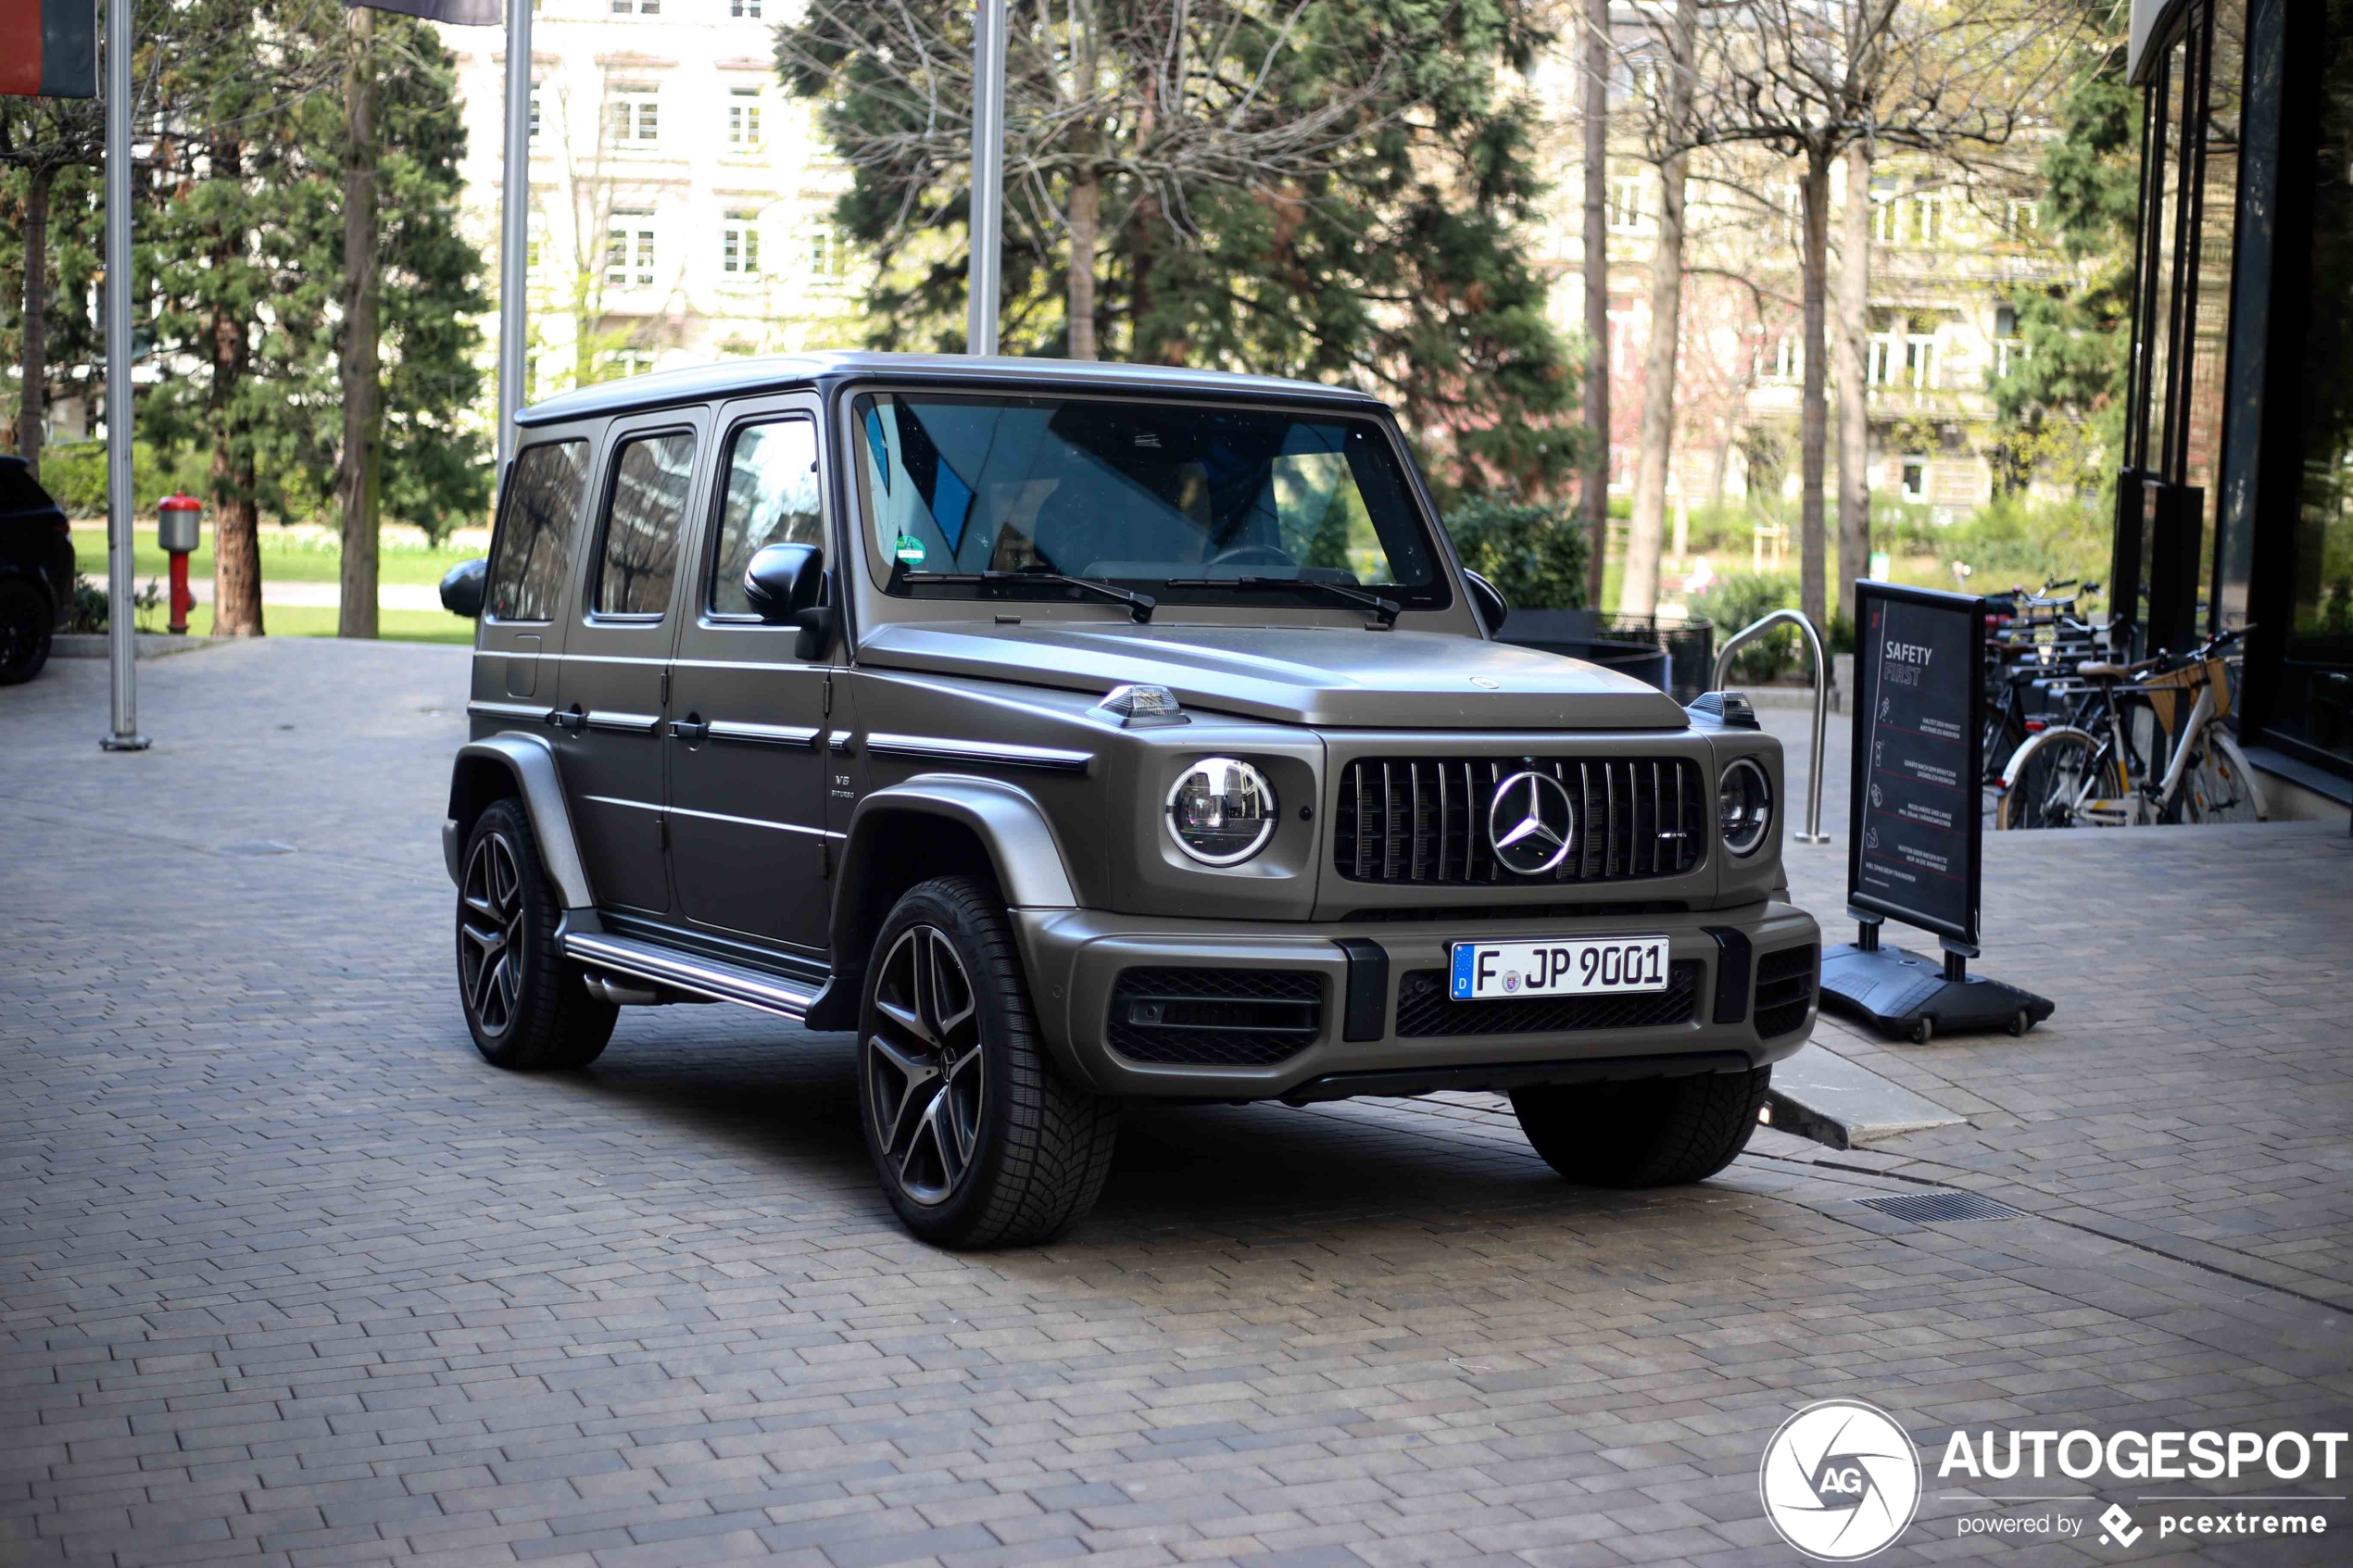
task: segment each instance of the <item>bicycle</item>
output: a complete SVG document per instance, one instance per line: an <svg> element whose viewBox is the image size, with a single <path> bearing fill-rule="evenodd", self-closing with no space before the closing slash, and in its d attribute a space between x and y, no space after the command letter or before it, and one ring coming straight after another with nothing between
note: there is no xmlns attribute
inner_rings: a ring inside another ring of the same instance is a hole
<svg viewBox="0 0 2353 1568"><path fill-rule="evenodd" d="M2130 666L2087 661L2075 673L2096 687L2096 695L2068 725L2048 727L2019 747L2004 768L1995 813L1996 829L2269 821L2259 784L2233 735L2218 722L2230 712L2229 673L2224 653L2246 634L2244 628L2212 636L2187 657L2164 655ZM2171 746L2161 754L2154 732L2161 732Z"/></svg>

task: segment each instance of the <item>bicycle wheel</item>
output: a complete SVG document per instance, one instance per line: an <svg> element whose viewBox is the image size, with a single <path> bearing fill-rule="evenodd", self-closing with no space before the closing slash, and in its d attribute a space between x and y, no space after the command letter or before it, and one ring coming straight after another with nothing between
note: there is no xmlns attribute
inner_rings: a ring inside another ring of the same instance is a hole
<svg viewBox="0 0 2353 1568"><path fill-rule="evenodd" d="M2057 731L2034 738L2013 761L2013 781L2001 796L1995 812L1995 828L2004 830L2122 824L2125 784L2112 758L2102 755L2093 736L2079 732ZM2103 810L2094 803L2111 803Z"/></svg>
<svg viewBox="0 0 2353 1568"><path fill-rule="evenodd" d="M2183 782L2182 794L2188 821L2196 824L2267 822L2269 813L2257 777L2229 734L2209 724L2201 735Z"/></svg>

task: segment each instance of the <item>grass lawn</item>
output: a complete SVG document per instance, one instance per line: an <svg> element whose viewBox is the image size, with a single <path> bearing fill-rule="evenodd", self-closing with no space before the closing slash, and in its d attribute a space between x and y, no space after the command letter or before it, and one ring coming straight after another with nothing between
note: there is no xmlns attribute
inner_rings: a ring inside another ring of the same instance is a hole
<svg viewBox="0 0 2353 1568"><path fill-rule="evenodd" d="M330 545L316 545L265 526L260 532L261 573L264 581L336 583L340 574L340 551ZM384 548L379 557L379 581L384 583L436 584L452 566L480 555L476 550L432 549ZM79 570L94 582L104 582L107 570L106 539L102 531L77 527L73 534ZM167 573L167 556L156 546L156 530L148 525L135 530L134 571L140 582ZM208 525L203 532L201 547L190 557L191 579L208 579L214 571L213 533Z"/></svg>
<svg viewBox="0 0 2353 1568"><path fill-rule="evenodd" d="M379 609L379 631L381 639L472 646L475 623L443 611ZM330 637L336 635L337 609L328 607L264 605L263 624L268 635ZM193 635L209 634L212 621L211 606L201 603L191 608L188 632ZM150 617L141 617L140 631L162 632L169 615L160 608Z"/></svg>

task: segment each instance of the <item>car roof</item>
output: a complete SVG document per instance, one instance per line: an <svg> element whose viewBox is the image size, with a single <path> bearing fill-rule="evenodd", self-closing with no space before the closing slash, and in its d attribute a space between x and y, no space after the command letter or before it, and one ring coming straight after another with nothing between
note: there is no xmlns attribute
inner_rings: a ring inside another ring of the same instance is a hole
<svg viewBox="0 0 2353 1568"><path fill-rule="evenodd" d="M739 396L842 380L900 379L935 385L974 382L1001 388L1034 383L1037 392L1069 391L1172 393L1342 402L1379 408L1382 400L1363 392L1295 380L1172 367L1039 358L844 351L730 358L610 382L565 393L520 411L517 422L528 426Z"/></svg>

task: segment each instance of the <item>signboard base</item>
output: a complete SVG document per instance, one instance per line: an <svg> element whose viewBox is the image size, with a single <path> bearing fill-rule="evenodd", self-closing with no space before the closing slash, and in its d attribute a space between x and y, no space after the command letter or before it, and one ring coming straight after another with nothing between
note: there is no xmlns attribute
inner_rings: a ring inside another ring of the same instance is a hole
<svg viewBox="0 0 2353 1568"><path fill-rule="evenodd" d="M1870 941L1827 947L1822 960L1820 1006L1831 1012L1869 1023L1890 1035L1925 1044L1935 1035L2002 1028L2016 1036L2052 1015L2056 1006L2050 1000L1989 977L1967 973L1959 955L1946 955L1943 960Z"/></svg>

